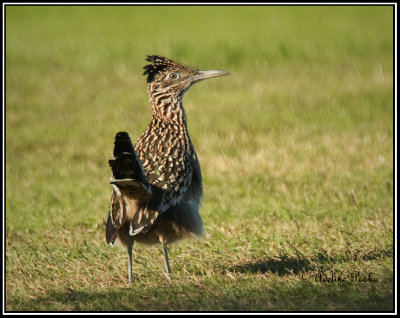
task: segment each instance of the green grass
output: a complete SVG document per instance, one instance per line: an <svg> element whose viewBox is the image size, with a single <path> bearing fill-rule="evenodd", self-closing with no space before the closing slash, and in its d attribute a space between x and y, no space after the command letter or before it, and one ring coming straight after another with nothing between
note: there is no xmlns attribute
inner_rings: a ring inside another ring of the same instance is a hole
<svg viewBox="0 0 400 318"><path fill-rule="evenodd" d="M6 274L6 311L393 311L393 9L388 7L18 7L6 6ZM108 160L116 131L127 130L134 140L143 132L152 117L142 70L146 54L160 54L199 68L228 70L232 75L196 84L184 98L189 130L202 166L205 190L201 211L207 235L200 240L184 241L169 247L173 275L170 281L163 275L163 258L159 247L134 246L134 284L126 284L127 255L125 251L106 246L104 231L110 195ZM320 272L347 278L345 282L318 282ZM371 274L376 282L351 281L351 274L357 271L364 278Z"/></svg>

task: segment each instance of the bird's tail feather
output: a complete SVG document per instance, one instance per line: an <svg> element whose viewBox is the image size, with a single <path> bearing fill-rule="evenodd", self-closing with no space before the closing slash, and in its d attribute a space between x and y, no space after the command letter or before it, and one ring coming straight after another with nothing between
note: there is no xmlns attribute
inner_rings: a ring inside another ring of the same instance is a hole
<svg viewBox="0 0 400 318"><path fill-rule="evenodd" d="M113 176L110 182L113 184L124 186L134 186L135 181L139 184L141 184L145 187L149 187L149 185L143 168L139 158L137 155L128 133L124 132L118 132L115 138L113 154L114 154L114 158L108 161L112 169ZM132 181L129 184L128 180Z"/></svg>
<svg viewBox="0 0 400 318"><path fill-rule="evenodd" d="M115 137L114 148L113 153L115 157L119 155L124 152L131 153L135 153L135 150L132 143L128 133L126 132L118 132Z"/></svg>
<svg viewBox="0 0 400 318"><path fill-rule="evenodd" d="M153 224L158 215L158 211L154 211L147 207L149 199L152 195L152 189L147 179L140 160L136 152L129 136L126 132L120 132L116 134L113 151L114 157L108 161L112 171L112 175L110 182L113 186L113 192L111 202L109 215L106 226L106 238L108 243L113 243L118 234L118 229L125 225L126 221L130 226L130 235L132 236L144 231Z"/></svg>

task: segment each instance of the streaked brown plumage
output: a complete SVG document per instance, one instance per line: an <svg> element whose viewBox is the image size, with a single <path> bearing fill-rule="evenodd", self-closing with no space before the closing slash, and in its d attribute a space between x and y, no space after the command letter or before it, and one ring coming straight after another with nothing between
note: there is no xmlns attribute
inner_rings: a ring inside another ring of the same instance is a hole
<svg viewBox="0 0 400 318"><path fill-rule="evenodd" d="M128 280L132 282L132 248L134 241L147 244L161 243L165 259L166 272L170 273L166 245L183 238L203 234L202 220L198 211L203 192L201 172L199 162L188 132L182 100L183 95L194 83L205 79L230 74L224 71L199 71L193 68L181 65L162 56L152 55L145 60L152 63L144 67L147 78L149 98L152 105L152 119L148 127L133 146L128 133L120 132L116 134L113 153L113 158L109 161L113 174L110 182L113 186L110 209L106 226L106 241L113 245L117 238L126 246L129 254L128 273Z"/></svg>

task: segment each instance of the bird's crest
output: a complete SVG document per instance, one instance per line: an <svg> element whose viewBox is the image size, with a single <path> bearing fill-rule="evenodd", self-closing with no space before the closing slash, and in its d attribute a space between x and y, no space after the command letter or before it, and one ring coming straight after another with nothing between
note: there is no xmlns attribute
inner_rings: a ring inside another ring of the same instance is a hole
<svg viewBox="0 0 400 318"><path fill-rule="evenodd" d="M183 68L185 67L165 57L157 55L148 55L146 59L146 61L150 62L153 64L149 64L143 67L146 71L142 74L147 76L147 82L149 83L153 81L156 74L160 72L162 72L170 68Z"/></svg>

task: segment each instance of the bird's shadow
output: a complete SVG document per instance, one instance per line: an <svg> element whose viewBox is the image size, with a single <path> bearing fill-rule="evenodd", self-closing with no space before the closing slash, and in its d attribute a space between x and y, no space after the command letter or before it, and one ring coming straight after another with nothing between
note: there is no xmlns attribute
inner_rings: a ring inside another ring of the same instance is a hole
<svg viewBox="0 0 400 318"><path fill-rule="evenodd" d="M312 269L312 266L308 260L302 259L285 255L286 256L265 258L241 264L234 265L226 268L227 271L237 273L259 273L263 274L272 273L276 275L281 276L292 274L296 274L300 272L308 271Z"/></svg>
<svg viewBox="0 0 400 318"><path fill-rule="evenodd" d="M393 250L374 250L367 253L361 253L347 254L332 256L328 256L325 252L320 252L312 257L305 257L301 255L294 256L288 255L281 255L277 257L266 257L251 261L238 264L223 268L223 270L229 272L246 274L247 273L255 273L266 274L271 273L279 276L283 276L292 274L296 274L309 271L316 271L321 270L334 264L345 262L361 260L371 260L378 259L382 257L393 257Z"/></svg>

